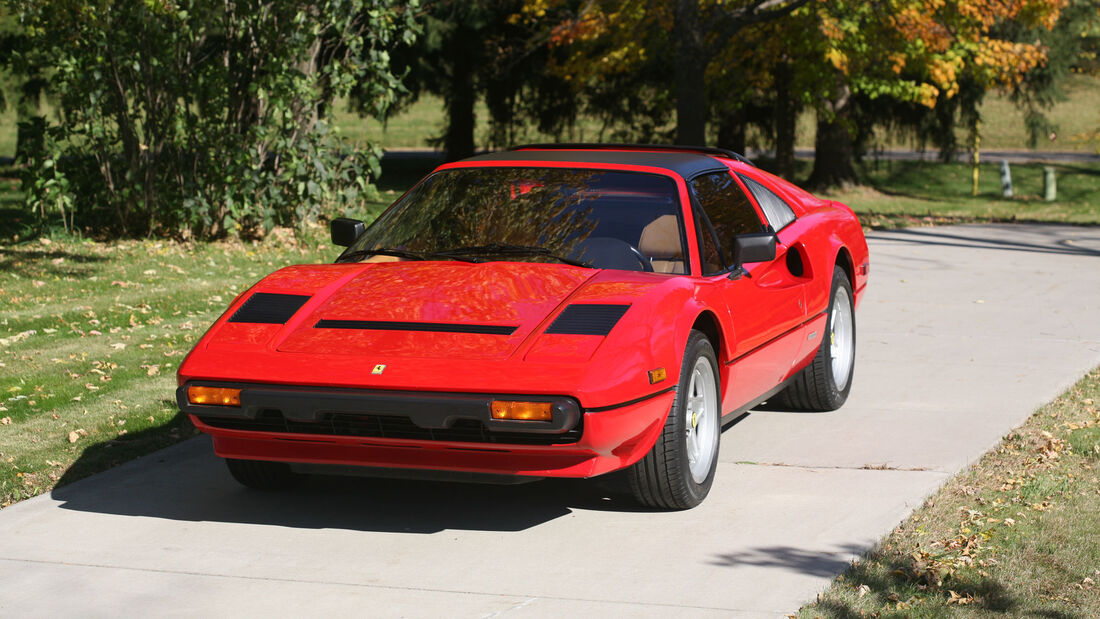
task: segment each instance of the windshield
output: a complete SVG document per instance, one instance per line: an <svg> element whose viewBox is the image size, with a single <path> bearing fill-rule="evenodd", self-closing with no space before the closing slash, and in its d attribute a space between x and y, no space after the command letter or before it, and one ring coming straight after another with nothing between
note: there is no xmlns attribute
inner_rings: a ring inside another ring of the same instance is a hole
<svg viewBox="0 0 1100 619"><path fill-rule="evenodd" d="M458 259L475 261L500 260L536 262L561 262L601 268L684 273L685 257L677 187L671 178L655 174L599 170L515 167L454 168L432 174L378 218L339 259L381 261Z"/></svg>

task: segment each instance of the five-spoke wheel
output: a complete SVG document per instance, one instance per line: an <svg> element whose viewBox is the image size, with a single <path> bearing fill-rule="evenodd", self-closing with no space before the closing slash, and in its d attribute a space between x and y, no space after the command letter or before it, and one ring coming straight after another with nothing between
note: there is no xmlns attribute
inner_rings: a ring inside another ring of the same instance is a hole
<svg viewBox="0 0 1100 619"><path fill-rule="evenodd" d="M720 441L721 401L718 383L718 362L710 342L701 332L693 330L689 337L681 367L677 392L662 433L649 453L629 469L631 490L638 501L647 506L668 509L686 509L698 505L708 494L714 477Z"/></svg>

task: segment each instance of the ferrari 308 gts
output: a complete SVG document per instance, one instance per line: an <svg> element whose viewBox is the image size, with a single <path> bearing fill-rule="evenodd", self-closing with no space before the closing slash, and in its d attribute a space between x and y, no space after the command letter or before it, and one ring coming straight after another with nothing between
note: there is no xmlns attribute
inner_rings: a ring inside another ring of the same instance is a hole
<svg viewBox="0 0 1100 619"><path fill-rule="evenodd" d="M621 145L534 145L442 165L401 197L370 225L343 217L331 223L332 242L346 247L333 264L289 266L272 273L239 296L201 339L178 370L177 401L240 482L251 487L278 488L305 472L480 474L516 478L591 477L625 469L634 496L647 507L689 509L704 500L714 480L723 423L766 401L785 410L833 411L845 402L852 384L856 343L855 312L868 278L868 250L860 224L849 207L816 197L755 167L739 155L718 149Z"/></svg>

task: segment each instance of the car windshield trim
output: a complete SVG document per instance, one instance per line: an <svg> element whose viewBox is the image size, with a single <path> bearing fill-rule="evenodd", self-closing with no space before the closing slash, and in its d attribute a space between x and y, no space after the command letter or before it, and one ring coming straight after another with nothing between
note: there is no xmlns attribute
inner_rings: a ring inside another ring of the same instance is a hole
<svg viewBox="0 0 1100 619"><path fill-rule="evenodd" d="M658 273L687 275L691 272L680 187L675 175L656 172L597 167L519 166L458 166L441 169L425 178L376 219L346 252L344 256L362 256L354 252L384 250L408 252L410 259L449 259L479 261L509 256L518 262L558 262L584 268L653 271L649 264L659 264Z"/></svg>
<svg viewBox="0 0 1100 619"><path fill-rule="evenodd" d="M393 248L378 248L376 249L362 249L346 252L337 258L338 263L360 262L365 257L376 255L392 256L394 257L425 261L435 257L444 257L455 260L466 262L480 262L474 258L457 256L445 256L437 252L431 253L410 251Z"/></svg>

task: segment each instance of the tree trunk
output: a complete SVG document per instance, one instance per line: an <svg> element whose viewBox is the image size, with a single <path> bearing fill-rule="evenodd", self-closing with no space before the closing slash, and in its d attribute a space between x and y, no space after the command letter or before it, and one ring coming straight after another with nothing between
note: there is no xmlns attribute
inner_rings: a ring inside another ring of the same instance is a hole
<svg viewBox="0 0 1100 619"><path fill-rule="evenodd" d="M682 145L704 146L706 142L705 70L706 62L699 22L699 0L678 0L675 13L674 32L676 43L676 64L675 68L676 80L677 119L676 142Z"/></svg>
<svg viewBox="0 0 1100 619"><path fill-rule="evenodd" d="M719 124L717 139L717 147L731 150L740 154L744 154L746 147L746 125L744 117L740 110L731 110L724 114Z"/></svg>
<svg viewBox="0 0 1100 619"><path fill-rule="evenodd" d="M776 166L776 174L788 180L793 180L795 169L795 147L799 106L792 94L793 71L788 63L780 63L777 68L775 75L776 101L774 125L776 142L775 146Z"/></svg>
<svg viewBox="0 0 1100 619"><path fill-rule="evenodd" d="M838 95L826 104L828 109L818 112L817 133L815 143L815 156L813 170L807 184L810 188L819 189L856 184L857 180L853 163L853 144L849 127L850 99L850 91L845 84L838 88Z"/></svg>
<svg viewBox="0 0 1100 619"><path fill-rule="evenodd" d="M454 161L471 156L475 153L475 145L474 132L476 121L474 109L477 95L475 90L473 56L468 49L462 49L475 35L469 29L459 26L451 37L450 47L452 63L452 71L446 99L447 127L443 144L447 161Z"/></svg>

